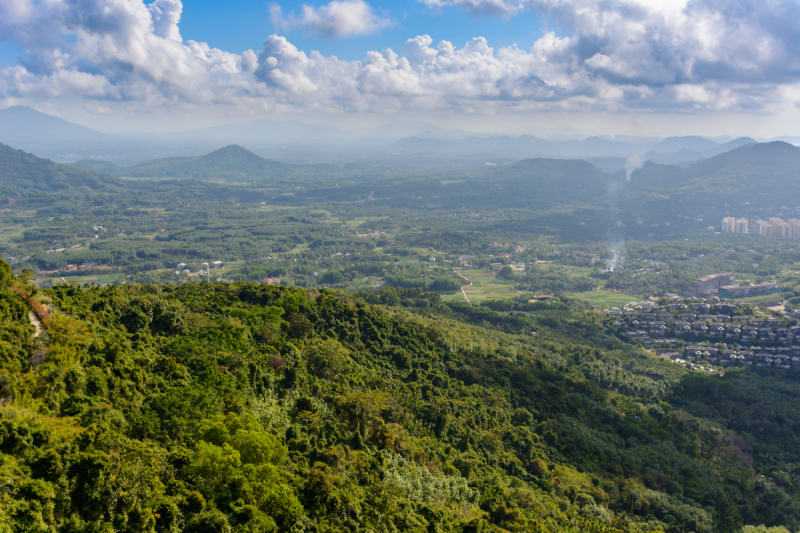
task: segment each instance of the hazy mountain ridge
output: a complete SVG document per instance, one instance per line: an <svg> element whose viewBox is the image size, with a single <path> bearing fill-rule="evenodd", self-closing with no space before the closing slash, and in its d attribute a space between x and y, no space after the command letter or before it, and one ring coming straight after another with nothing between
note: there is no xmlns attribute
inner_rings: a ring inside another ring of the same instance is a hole
<svg viewBox="0 0 800 533"><path fill-rule="evenodd" d="M495 162L540 157L572 158L629 157L635 154L659 163L686 164L707 158L740 145L739 139L723 144L698 136L672 137L655 141L623 137L619 140L598 136L583 136L570 129L570 135L541 137L527 134L487 134L443 128L423 121L397 121L374 127L343 128L294 120L285 121L265 119L174 133L142 134L104 134L28 108L14 107L0 110L0 140L43 156L60 160L81 160L81 166L87 166L87 158L126 164L164 158L170 154L191 158L219 146L239 144L268 159L292 162L296 164L386 160L390 164L407 163L409 155L426 165L479 164L474 154L482 154L481 159ZM91 167L115 173L113 166ZM17 126L19 117L25 117L23 126Z"/></svg>
<svg viewBox="0 0 800 533"><path fill-rule="evenodd" d="M226 179L237 180L249 178L259 178L263 179L284 178L299 172L301 167L265 159L237 145L229 145L208 154L196 157L177 157L153 160L134 165L121 167L106 162L88 161L77 161L75 165L84 168L98 169L102 168L119 176L138 177L163 177L193 179Z"/></svg>
<svg viewBox="0 0 800 533"><path fill-rule="evenodd" d="M0 142L14 145L20 142L37 143L53 142L58 143L95 142L107 140L107 135L82 125L76 124L52 115L45 114L24 106L12 106L0 111Z"/></svg>
<svg viewBox="0 0 800 533"><path fill-rule="evenodd" d="M747 144L683 168L670 165L660 165L650 162L641 169L634 172L631 181L635 188L646 187L663 190L677 190L712 191L730 193L754 193L766 188L782 188L789 193L797 192L797 170L800 166L800 148L781 141L774 141L769 143Z"/></svg>

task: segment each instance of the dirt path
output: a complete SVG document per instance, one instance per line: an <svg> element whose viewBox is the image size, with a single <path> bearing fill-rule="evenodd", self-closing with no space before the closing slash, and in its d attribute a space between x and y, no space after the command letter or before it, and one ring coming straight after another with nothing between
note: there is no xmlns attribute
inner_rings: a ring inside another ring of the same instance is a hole
<svg viewBox="0 0 800 533"><path fill-rule="evenodd" d="M50 340L39 319L33 311L29 311L28 316L30 322L35 328L34 338L38 338L44 341ZM34 351L31 358L31 365L35 368L43 363L46 352L44 347L40 345Z"/></svg>
<svg viewBox="0 0 800 533"><path fill-rule="evenodd" d="M467 287L472 286L472 282L464 276L459 273L458 271L454 270L455 273L464 279L464 280L469 282L468 285L462 286L461 289L462 294L465 299L467 303L471 303L464 290Z"/></svg>
<svg viewBox="0 0 800 533"><path fill-rule="evenodd" d="M28 316L30 323L34 326L35 330L34 337L36 338L44 333L44 329L40 321L33 311L29 311Z"/></svg>

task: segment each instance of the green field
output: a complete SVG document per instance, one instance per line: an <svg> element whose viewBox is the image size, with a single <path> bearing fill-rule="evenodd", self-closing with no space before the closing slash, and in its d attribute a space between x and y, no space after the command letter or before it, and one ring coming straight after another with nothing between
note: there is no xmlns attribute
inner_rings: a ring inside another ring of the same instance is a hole
<svg viewBox="0 0 800 533"><path fill-rule="evenodd" d="M620 307L630 302L643 300L642 298L612 291L604 290L595 290L591 291L566 293L567 297L585 300L591 303L596 308L615 307Z"/></svg>
<svg viewBox="0 0 800 533"><path fill-rule="evenodd" d="M513 282L500 279L493 273L478 269L458 270L457 272L468 280L465 285L471 282L472 286L465 286L464 291L471 302L475 303L486 300L506 299L517 297L520 293L512 289ZM460 292L454 293L456 294L443 296L443 300L450 301L465 301L463 296Z"/></svg>
<svg viewBox="0 0 800 533"><path fill-rule="evenodd" d="M124 279L124 275L120 274L113 275L94 275L78 276L72 275L63 277L68 283L87 284L95 283L96 284L108 284L117 282ZM53 285L63 284L62 278L59 277L46 278Z"/></svg>

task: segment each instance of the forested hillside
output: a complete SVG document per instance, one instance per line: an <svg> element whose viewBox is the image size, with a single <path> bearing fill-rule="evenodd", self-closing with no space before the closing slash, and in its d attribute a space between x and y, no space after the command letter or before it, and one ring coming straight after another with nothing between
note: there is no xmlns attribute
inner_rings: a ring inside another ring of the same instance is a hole
<svg viewBox="0 0 800 533"><path fill-rule="evenodd" d="M84 289L64 285L41 293L14 276L2 261L0 369L0 525L1 531L316 531L740 531L745 524L800 526L800 501L796 498L800 396L793 376L730 373L725 377L690 376L673 364L644 355L603 330L589 314L575 313L563 304L535 304L503 311L465 305L442 306L437 294L393 288L359 295L248 284L188 284L178 287L124 286ZM27 316L32 309L41 317L45 331L37 335Z"/></svg>
<svg viewBox="0 0 800 533"><path fill-rule="evenodd" d="M159 177L194 179L219 179L236 181L243 179L276 179L302 174L302 167L265 159L237 145L229 145L199 157L177 157L152 160L129 166L120 167L107 162L100 162L92 160L77 161L75 166L108 172L120 176L147 177Z"/></svg>
<svg viewBox="0 0 800 533"><path fill-rule="evenodd" d="M21 195L35 195L39 193L71 193L120 191L123 187L121 181L114 177L91 170L76 168L71 166L58 164L46 159L43 159L0 143L0 194L7 197L17 197Z"/></svg>

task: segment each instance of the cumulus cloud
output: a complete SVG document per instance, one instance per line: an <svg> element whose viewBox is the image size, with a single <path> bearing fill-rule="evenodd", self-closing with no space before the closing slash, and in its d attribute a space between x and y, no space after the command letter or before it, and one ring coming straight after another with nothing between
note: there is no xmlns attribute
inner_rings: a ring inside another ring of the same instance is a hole
<svg viewBox="0 0 800 533"><path fill-rule="evenodd" d="M473 14L493 15L490 7L476 8L486 2L498 5L499 13L514 15L526 9L549 23L553 23L572 39L572 55L594 74L618 84L628 83L637 85L662 86L673 84L700 83L709 80L724 82L766 83L796 81L800 67L800 3L792 0L774 0L766 2L747 0L732 2L728 0L619 0L604 2L593 0L521 0L520 6L509 0L419 0L428 5L437 7L454 6Z"/></svg>
<svg viewBox="0 0 800 533"><path fill-rule="evenodd" d="M266 110L315 110L337 112L448 111L475 113L558 111L695 110L768 110L795 103L800 92L800 42L792 37L800 32L800 7L792 2L772 1L768 10L755 1L742 0L731 7L715 0L677 0L657 4L643 0L621 0L613 4L584 0L526 0L525 6L556 22L563 34L548 30L530 47L495 48L481 36L461 45L423 35L408 39L400 50L367 51L362 61L347 61L299 49L283 36L268 36L261 50L232 53L180 37L179 24L183 6L179 0L157 0L147 5L141 0L7 0L0 2L0 39L13 42L25 50L28 58L21 64L0 69L0 103L76 102L103 110L141 107L217 105ZM388 22L378 17L362 2L361 18L348 9L360 2L336 2L310 9L297 19L281 15L280 24L299 24L332 37L366 32Z"/></svg>
<svg viewBox="0 0 800 533"><path fill-rule="evenodd" d="M320 35L328 39L333 39L350 36L372 34L377 33L393 24L391 18L378 15L371 6L362 0L335 0L326 5L318 7L304 5L302 15L297 17L291 15L285 16L279 4L272 4L270 8L271 19L276 28L282 31L289 31L297 29Z"/></svg>

